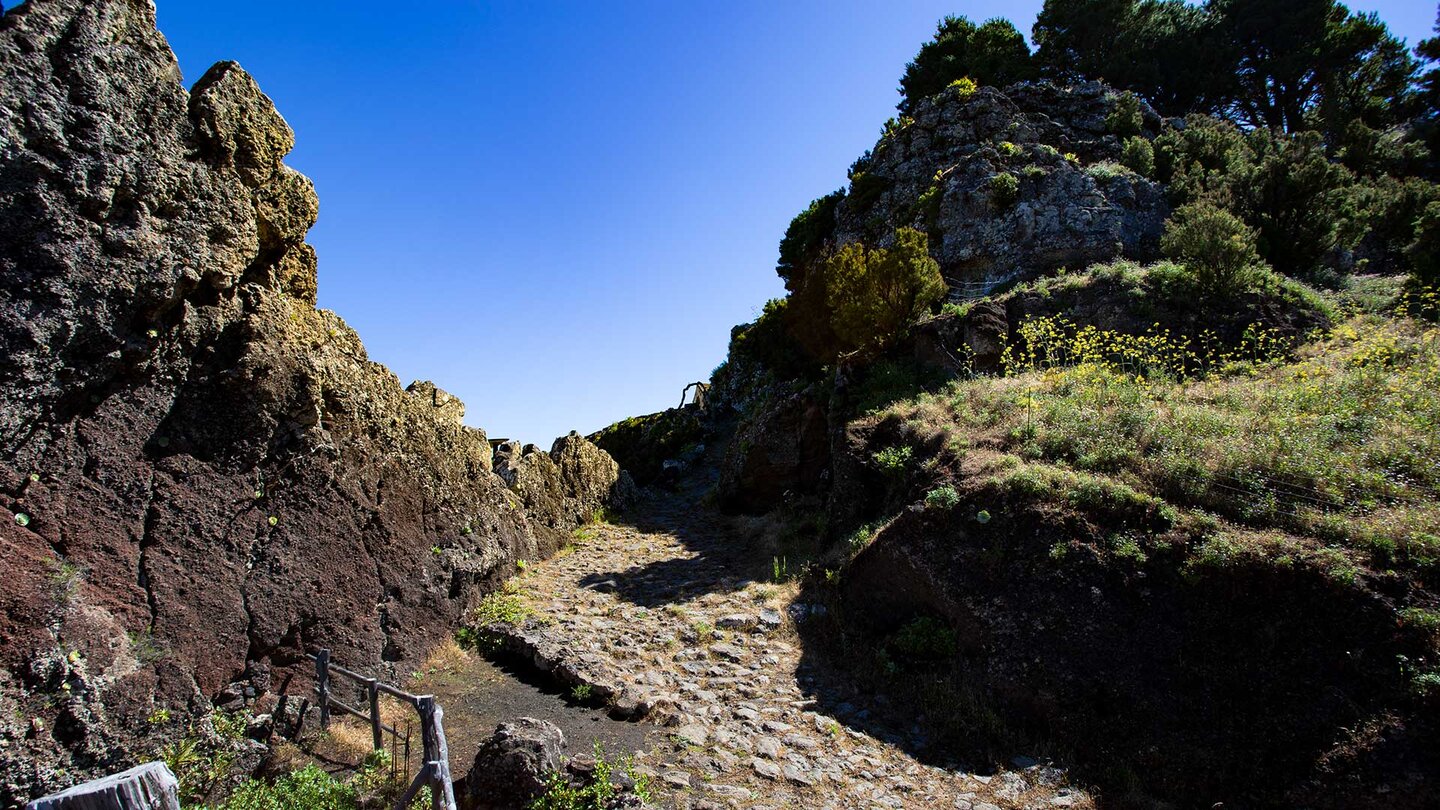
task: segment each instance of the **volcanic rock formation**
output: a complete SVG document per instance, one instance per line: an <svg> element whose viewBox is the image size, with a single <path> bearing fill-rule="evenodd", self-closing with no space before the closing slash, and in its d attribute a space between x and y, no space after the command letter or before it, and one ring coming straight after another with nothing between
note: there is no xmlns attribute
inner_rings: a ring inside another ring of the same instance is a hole
<svg viewBox="0 0 1440 810"><path fill-rule="evenodd" d="M358 337L333 313L315 309L316 255L304 240L319 211L311 181L283 164L294 134L250 76L233 62L217 63L186 93L175 57L156 28L154 8L142 0L32 0L0 19L0 419L0 503L7 511L0 539L7 580L0 597L0 807L129 763L171 729L146 718L203 713L217 695L239 696L260 710L316 646L331 647L337 659L369 670L425 654L470 603L540 551L526 511L491 468L491 447L482 431L463 425L460 402L427 382L403 388L393 373L368 359ZM592 446L566 454L560 508L574 516L598 509L619 477L613 461Z"/></svg>

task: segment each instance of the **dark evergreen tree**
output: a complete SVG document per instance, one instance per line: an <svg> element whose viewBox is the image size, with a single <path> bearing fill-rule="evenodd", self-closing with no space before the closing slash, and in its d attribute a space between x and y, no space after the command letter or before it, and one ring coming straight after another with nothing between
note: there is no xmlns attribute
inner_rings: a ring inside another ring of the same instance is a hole
<svg viewBox="0 0 1440 810"><path fill-rule="evenodd" d="M1357 15L1335 0L1212 0L1209 6L1218 26L1217 44L1225 50L1233 81L1225 93L1224 111L1243 125L1293 132L1319 127L1338 134L1349 121L1358 119L1372 126L1389 126L1403 113L1416 65L1403 46L1374 15Z"/></svg>
<svg viewBox="0 0 1440 810"><path fill-rule="evenodd" d="M914 60L908 64L900 82L902 100L898 106L903 111L908 111L914 101L938 93L955 80L966 77L981 85L1005 85L1034 78L1036 72L1025 37L1008 20L991 19L978 27L964 17L947 16L939 24L934 38L923 45Z"/></svg>
<svg viewBox="0 0 1440 810"><path fill-rule="evenodd" d="M1037 46L1036 59L1045 75L1057 80L1101 79L1116 87L1137 92L1163 113L1175 115L1210 109L1217 75L1225 67L1216 57L1211 14L1205 9L1177 0L1047 0L1031 32Z"/></svg>

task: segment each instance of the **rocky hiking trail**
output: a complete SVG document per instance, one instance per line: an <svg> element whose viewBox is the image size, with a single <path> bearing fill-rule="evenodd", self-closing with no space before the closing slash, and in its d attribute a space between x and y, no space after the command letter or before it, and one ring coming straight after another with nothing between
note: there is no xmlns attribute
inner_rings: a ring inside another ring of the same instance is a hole
<svg viewBox="0 0 1440 810"><path fill-rule="evenodd" d="M798 585L765 583L750 575L757 561L743 557L746 545L724 517L703 506L698 487L685 492L652 494L620 524L597 524L579 530L574 550L528 566L507 590L526 618L491 623L482 628L504 656L535 666L558 686L609 704L613 715L627 716L659 733L649 734L650 748L634 752L638 769L651 775L660 804L680 808L996 808L1093 807L1092 798L1068 785L1064 770L1020 759L1018 770L979 774L921 763L905 746L924 746L915 729L887 727L870 707L885 702L846 690L843 677L827 677L803 652L796 626L818 608L798 601ZM569 754L588 753L589 739L570 740Z"/></svg>

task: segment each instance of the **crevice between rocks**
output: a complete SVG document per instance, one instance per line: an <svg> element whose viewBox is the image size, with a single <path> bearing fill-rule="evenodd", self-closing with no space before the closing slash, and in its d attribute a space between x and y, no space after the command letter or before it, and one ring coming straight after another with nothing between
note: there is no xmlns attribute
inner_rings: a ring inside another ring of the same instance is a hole
<svg viewBox="0 0 1440 810"><path fill-rule="evenodd" d="M153 534L159 513L156 507L156 491L155 476L152 474L147 491L147 498L144 512L142 532L139 544L137 566L137 583L145 593L149 617L147 633L153 636L158 616L158 601L148 569L148 550L156 544Z"/></svg>

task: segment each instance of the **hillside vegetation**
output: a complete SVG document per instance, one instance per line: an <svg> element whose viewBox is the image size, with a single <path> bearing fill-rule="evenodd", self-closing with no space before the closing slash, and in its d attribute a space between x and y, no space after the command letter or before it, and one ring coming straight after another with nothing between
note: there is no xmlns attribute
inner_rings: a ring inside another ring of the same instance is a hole
<svg viewBox="0 0 1440 810"><path fill-rule="evenodd" d="M924 753L1003 763L1017 750L1041 751L1076 768L1106 806L1425 807L1440 781L1440 360L1436 119L1438 37L1409 50L1375 17L1327 0L1181 2L1047 2L1033 28L1034 53L1010 21L946 18L903 73L899 113L851 168L847 187L817 199L795 217L780 243L777 271L788 289L754 323L735 328L701 433L726 445L714 499L753 529L758 575L802 578L805 597L829 606L828 619L806 625L807 653L893 699L888 710L938 743ZM628 452L666 456L639 438Z"/></svg>

